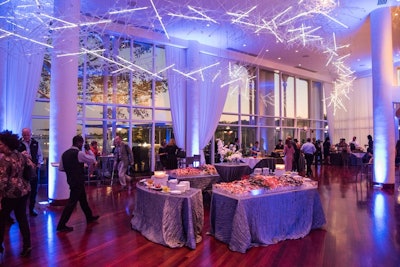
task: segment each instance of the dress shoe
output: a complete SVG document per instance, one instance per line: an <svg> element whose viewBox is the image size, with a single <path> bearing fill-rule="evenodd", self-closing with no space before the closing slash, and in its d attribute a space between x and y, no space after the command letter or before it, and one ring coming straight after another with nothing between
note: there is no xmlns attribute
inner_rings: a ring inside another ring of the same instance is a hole
<svg viewBox="0 0 400 267"><path fill-rule="evenodd" d="M59 226L57 227L57 231L62 232L68 232L73 231L73 227L70 227L65 225L63 226Z"/></svg>
<svg viewBox="0 0 400 267"><path fill-rule="evenodd" d="M29 257L31 253L32 249L32 247L26 247L28 248L23 248L23 250L20 254L21 257Z"/></svg>
<svg viewBox="0 0 400 267"><path fill-rule="evenodd" d="M96 216L93 216L87 219L87 223L90 223L94 222L98 220L100 216L98 215L94 215Z"/></svg>
<svg viewBox="0 0 400 267"><path fill-rule="evenodd" d="M39 215L38 214L36 210L34 209L30 210L30 214L29 212L30 216L31 216L35 217Z"/></svg>

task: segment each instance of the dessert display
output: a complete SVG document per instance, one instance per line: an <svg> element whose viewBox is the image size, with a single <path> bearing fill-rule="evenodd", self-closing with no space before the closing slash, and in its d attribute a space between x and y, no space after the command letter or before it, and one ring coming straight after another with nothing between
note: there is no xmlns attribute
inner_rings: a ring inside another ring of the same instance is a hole
<svg viewBox="0 0 400 267"><path fill-rule="evenodd" d="M205 165L200 166L200 168L203 172L204 174L213 175L217 175L218 173L214 165L209 164L205 164Z"/></svg>
<svg viewBox="0 0 400 267"><path fill-rule="evenodd" d="M248 179L241 180L225 183L215 184L213 188L229 194L242 195L251 194L255 192L260 193L260 189L264 193L270 193L277 192L294 190L306 187L316 187L315 182L310 179L302 177L297 175L285 174L281 176L267 176L258 174L249 177Z"/></svg>
<svg viewBox="0 0 400 267"><path fill-rule="evenodd" d="M206 164L199 167L200 168L188 167L184 168L176 169L172 171L175 175L179 177L185 176L189 176L208 175L214 175L218 174L214 166L209 164Z"/></svg>

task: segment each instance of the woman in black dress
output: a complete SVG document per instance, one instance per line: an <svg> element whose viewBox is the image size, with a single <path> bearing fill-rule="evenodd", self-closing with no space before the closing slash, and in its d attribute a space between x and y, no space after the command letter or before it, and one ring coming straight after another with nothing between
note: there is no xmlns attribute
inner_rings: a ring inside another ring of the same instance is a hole
<svg viewBox="0 0 400 267"><path fill-rule="evenodd" d="M177 169L178 168L177 157L177 153L179 149L177 145L176 144L175 139L171 138L169 142L166 147L167 157L167 164L166 169L169 170Z"/></svg>

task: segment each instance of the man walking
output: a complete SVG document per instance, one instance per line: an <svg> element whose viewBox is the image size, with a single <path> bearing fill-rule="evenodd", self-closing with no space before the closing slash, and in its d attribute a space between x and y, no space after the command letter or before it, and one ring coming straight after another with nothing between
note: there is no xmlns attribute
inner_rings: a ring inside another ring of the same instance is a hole
<svg viewBox="0 0 400 267"><path fill-rule="evenodd" d="M301 152L303 152L305 156L307 168L306 172L306 176L310 177L312 173L311 168L312 162L313 164L314 155L316 151L316 149L313 143L311 143L311 138L307 138L307 142L303 144L301 148Z"/></svg>
<svg viewBox="0 0 400 267"><path fill-rule="evenodd" d="M78 201L86 217L87 224L95 221L99 218L98 214L94 216L88 204L85 188L85 177L84 166L85 162L89 166L96 163L95 157L82 151L84 140L82 136L78 135L73 138L73 143L72 147L63 153L59 168L60 171L65 171L67 176L67 181L70 187L70 196L68 202L63 211L57 227L57 231L64 232L68 232L73 230L73 228L66 225Z"/></svg>

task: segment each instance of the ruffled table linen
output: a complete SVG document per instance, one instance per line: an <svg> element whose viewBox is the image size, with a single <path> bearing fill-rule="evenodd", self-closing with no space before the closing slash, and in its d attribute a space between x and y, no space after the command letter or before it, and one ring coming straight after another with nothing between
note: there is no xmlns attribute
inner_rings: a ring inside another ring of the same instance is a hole
<svg viewBox="0 0 400 267"><path fill-rule="evenodd" d="M307 189L285 192L265 194L254 196L238 196L213 189L210 217L211 223L211 229L210 233L217 239L228 244L230 250L244 253L251 247L256 246L274 244L280 241L288 239L298 239L304 237L313 229L322 227L326 222L325 216L317 189Z"/></svg>
<svg viewBox="0 0 400 267"><path fill-rule="evenodd" d="M192 249L196 249L196 244L202 240L202 232L204 221L204 214L202 194L201 190L193 188L180 195L174 195L150 189L138 183L137 188L135 206L131 223L132 229L139 231L144 236L151 241L169 247L173 248L186 246Z"/></svg>

